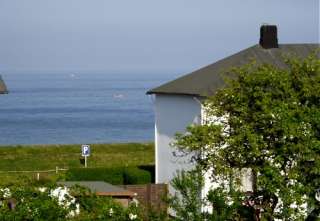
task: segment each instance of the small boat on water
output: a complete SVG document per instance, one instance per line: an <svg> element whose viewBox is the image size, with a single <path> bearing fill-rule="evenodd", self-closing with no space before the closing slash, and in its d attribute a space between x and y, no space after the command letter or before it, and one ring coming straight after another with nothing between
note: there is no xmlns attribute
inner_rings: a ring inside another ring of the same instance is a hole
<svg viewBox="0 0 320 221"><path fill-rule="evenodd" d="M8 92L6 85L3 80L0 74L0 94L7 94Z"/></svg>
<svg viewBox="0 0 320 221"><path fill-rule="evenodd" d="M124 97L124 95L122 94L113 94L113 98L116 99L123 99Z"/></svg>

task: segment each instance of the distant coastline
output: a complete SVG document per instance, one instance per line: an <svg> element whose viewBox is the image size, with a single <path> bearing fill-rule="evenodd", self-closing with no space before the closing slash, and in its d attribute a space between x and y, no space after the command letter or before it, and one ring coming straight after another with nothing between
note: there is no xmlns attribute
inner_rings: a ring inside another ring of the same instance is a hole
<svg viewBox="0 0 320 221"><path fill-rule="evenodd" d="M0 94L7 94L8 92L8 90L5 83L2 78L0 74Z"/></svg>

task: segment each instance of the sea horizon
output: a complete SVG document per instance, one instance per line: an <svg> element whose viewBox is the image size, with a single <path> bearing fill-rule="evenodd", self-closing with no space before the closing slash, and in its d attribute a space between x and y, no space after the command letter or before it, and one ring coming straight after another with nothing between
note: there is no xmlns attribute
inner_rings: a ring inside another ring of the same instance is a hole
<svg viewBox="0 0 320 221"><path fill-rule="evenodd" d="M119 74L105 73L83 73L72 72L55 74L41 73L2 73L10 94L0 96L0 146L9 145L32 145L59 144L110 143L145 142L154 142L154 118L152 98L146 95L146 91L178 76L173 73L152 74L146 73L125 73Z"/></svg>

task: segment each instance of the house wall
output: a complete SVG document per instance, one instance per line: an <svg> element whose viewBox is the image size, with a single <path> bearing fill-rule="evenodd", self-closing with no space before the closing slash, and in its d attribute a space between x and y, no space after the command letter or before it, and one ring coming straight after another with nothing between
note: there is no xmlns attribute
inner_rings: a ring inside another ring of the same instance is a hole
<svg viewBox="0 0 320 221"><path fill-rule="evenodd" d="M215 123L218 118L206 116L206 112L198 99L194 97L190 96L166 95L155 95L154 108L155 106L155 150L156 154L155 158L156 164L156 183L161 183L170 184L170 182L175 176L176 170L189 170L193 168L194 164L190 162L192 155L189 155L185 157L178 157L174 155L177 150L170 145L174 142L175 134L178 132L184 132L189 124L203 124L215 121ZM207 171L204 175L204 187L201 192L202 198L205 197L210 189L218 187L219 183L213 183L210 178L212 171ZM243 170L241 173L242 189L244 192L252 190L251 170ZM174 194L175 192L173 188L169 184L169 193ZM210 210L210 207L206 207L202 210ZM228 182L222 180L220 182ZM179 156L179 151L177 155Z"/></svg>
<svg viewBox="0 0 320 221"><path fill-rule="evenodd" d="M174 142L175 134L178 132L184 132L187 126L194 123L199 125L201 122L201 105L198 100L191 96L159 95L155 95L155 128L156 174L156 183L169 183L174 178L176 170L186 170L191 169L194 165L190 163L191 155L184 157L176 157L175 154L179 156L182 154L177 151L178 150L169 145ZM169 192L174 193L172 188L169 184Z"/></svg>

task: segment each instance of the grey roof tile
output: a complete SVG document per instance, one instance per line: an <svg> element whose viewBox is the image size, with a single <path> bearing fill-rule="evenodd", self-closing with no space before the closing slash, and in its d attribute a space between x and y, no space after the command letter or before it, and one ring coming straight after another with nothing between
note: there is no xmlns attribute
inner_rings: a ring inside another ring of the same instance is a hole
<svg viewBox="0 0 320 221"><path fill-rule="evenodd" d="M213 94L218 89L225 85L222 75L225 72L229 70L233 67L238 67L248 63L254 60L260 64L270 64L280 68L286 68L287 66L284 62L284 56L293 55L304 58L314 51L319 49L319 44L280 44L278 48L264 49L258 44L241 51L191 73L157 87L148 91L147 94L161 94L201 96L205 97Z"/></svg>
<svg viewBox="0 0 320 221"><path fill-rule="evenodd" d="M103 181L60 181L62 182L57 182L58 185L66 186L67 187L71 187L77 185L82 186L88 188L93 192L94 192L98 195L118 196L133 196L136 194L132 192L124 189L120 187L112 185Z"/></svg>

